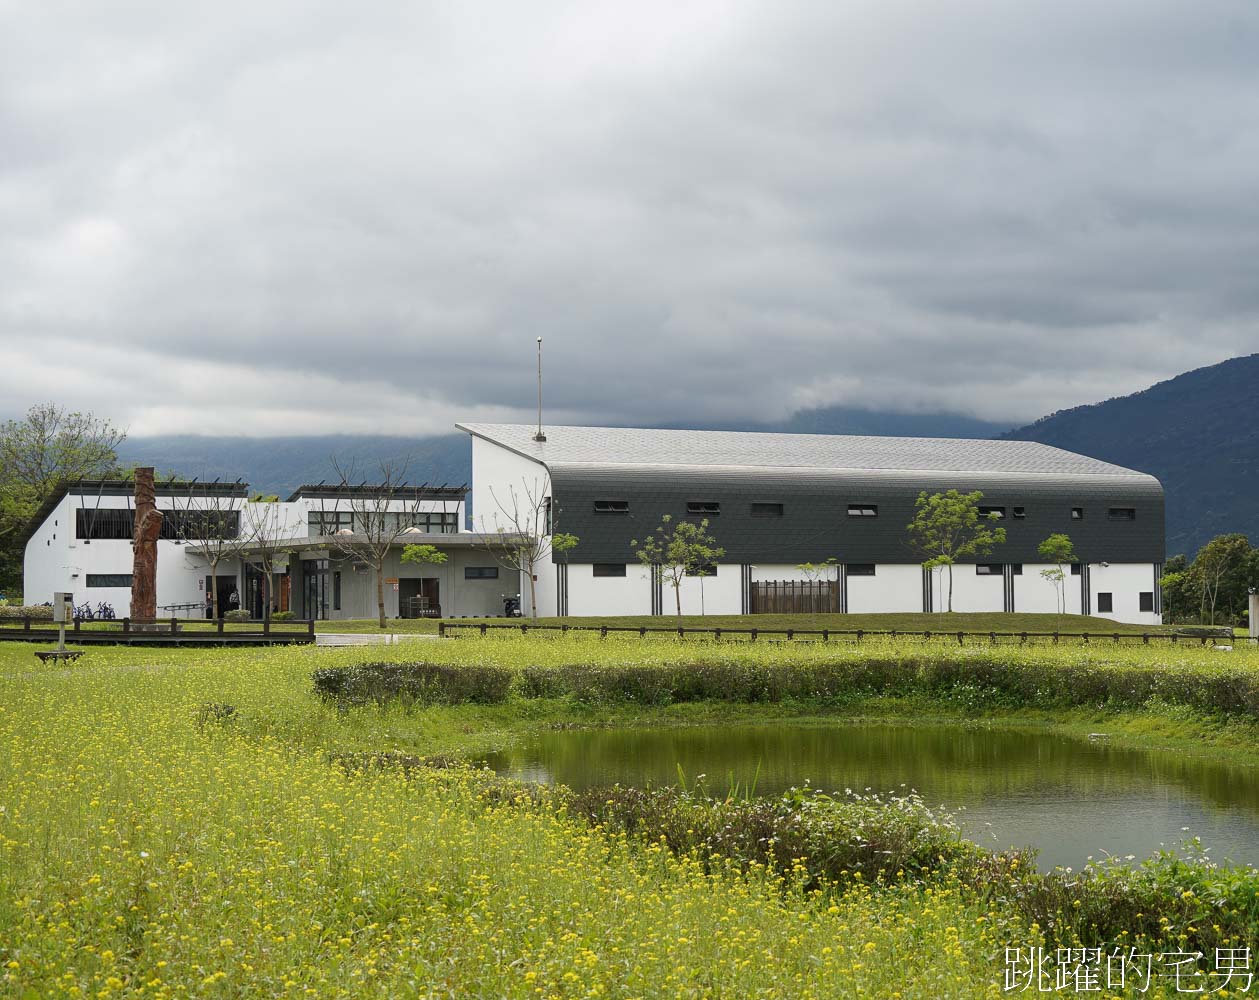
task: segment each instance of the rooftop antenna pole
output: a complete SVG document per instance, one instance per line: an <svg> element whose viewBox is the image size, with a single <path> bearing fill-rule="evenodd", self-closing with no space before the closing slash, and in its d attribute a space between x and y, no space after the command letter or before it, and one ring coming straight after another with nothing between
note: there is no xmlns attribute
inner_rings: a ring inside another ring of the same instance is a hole
<svg viewBox="0 0 1259 1000"><path fill-rule="evenodd" d="M538 416L537 431L533 438L534 442L545 442L547 439L542 429L542 336L537 337L537 368L538 390Z"/></svg>

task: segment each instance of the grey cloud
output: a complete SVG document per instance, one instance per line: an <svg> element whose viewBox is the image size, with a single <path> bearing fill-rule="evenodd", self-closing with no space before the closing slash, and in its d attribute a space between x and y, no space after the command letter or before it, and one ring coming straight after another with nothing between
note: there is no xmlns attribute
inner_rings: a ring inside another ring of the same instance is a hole
<svg viewBox="0 0 1259 1000"><path fill-rule="evenodd" d="M430 5L382 3L363 9L227 2L203 9L135 2L88 14L54 2L9 11L0 44L0 331L16 373L0 374L10 411L60 391L45 362L49 344L93 358L98 375L72 391L136 427L279 433L332 428L428 430L465 412L527 417L533 403L532 338L548 339L547 403L554 419L639 422L777 418L799 406L834 403L915 411L943 408L1011 422L1139 387L1187 368L1259 348L1252 263L1259 245L1257 10L1247 2L1089 4L961 0L948 4ZM133 369L155 374L152 390L138 391Z"/></svg>

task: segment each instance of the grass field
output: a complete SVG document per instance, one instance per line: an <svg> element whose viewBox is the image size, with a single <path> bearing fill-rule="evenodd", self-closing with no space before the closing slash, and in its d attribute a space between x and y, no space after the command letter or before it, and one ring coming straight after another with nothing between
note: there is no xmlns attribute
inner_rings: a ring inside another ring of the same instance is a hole
<svg viewBox="0 0 1259 1000"><path fill-rule="evenodd" d="M40 668L25 646L0 645L0 996L191 997L600 996L999 997L1004 947L1046 940L1007 894L976 891L985 878L1019 882L1013 870L964 879L955 869L808 885L802 875L667 849L663 842L594 827L544 798L500 787L468 769L354 772L329 764L330 752L473 753L557 722L654 725L745 716L894 710L895 699L854 688L852 698L773 704L677 703L657 705L511 693L497 704L390 704L345 709L313 693L312 670L418 655L460 665L550 669L574 665L601 670L674 670L704 660L738 669L843 669L891 659L929 679L956 668L960 684L923 688L898 702L910 714L936 703L942 714L977 718L1029 713L982 688L967 689L968 670L1002 666L972 650L930 651L937 666L926 670L921 645L720 647L689 642L516 637L359 649L196 650L91 649L73 669ZM1107 648L1009 653L1010 676L1119 678L1156 668L1169 677L1244 679L1259 672L1257 653ZM1229 901L1213 918L1228 927L1256 919L1238 901L1255 887L1239 875L1226 885L1208 871L1164 866L1131 893L1126 882L1106 883L1105 907L1140 901L1139 917L1163 902L1178 928L1211 915L1209 898ZM1105 714L1139 732L1213 733L1222 751L1251 724L1174 707L1126 712L1103 703L1053 708L1034 709L1065 722Z"/></svg>

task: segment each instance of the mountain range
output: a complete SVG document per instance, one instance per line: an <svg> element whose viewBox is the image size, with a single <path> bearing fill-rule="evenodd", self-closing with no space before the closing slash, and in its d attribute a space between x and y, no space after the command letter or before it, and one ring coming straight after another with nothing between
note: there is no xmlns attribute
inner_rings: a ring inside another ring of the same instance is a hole
<svg viewBox="0 0 1259 1000"><path fill-rule="evenodd" d="M1162 482L1166 499L1167 552L1193 555L1201 545L1216 535L1240 531L1259 542L1259 354L1252 354L1188 372L1134 394L1060 411L1001 436L1015 439L1037 441L1152 474Z"/></svg>
<svg viewBox="0 0 1259 1000"><path fill-rule="evenodd" d="M839 406L799 411L784 421L736 426L711 424L697 429L940 437L1004 438L1037 441L1155 475L1164 485L1167 503L1167 552L1192 555L1202 543L1219 534L1239 531L1259 540L1259 363L1257 353L1191 371L1134 394L1060 411L1020 428L953 414L902 414ZM407 462L410 481L457 485L471 481L471 448L466 434L453 434L414 438L380 435L337 435L230 438L183 435L128 439L119 449L120 460L202 479L245 480L256 491L286 495L301 484L340 480L333 461L352 466L357 477L370 480L383 462Z"/></svg>

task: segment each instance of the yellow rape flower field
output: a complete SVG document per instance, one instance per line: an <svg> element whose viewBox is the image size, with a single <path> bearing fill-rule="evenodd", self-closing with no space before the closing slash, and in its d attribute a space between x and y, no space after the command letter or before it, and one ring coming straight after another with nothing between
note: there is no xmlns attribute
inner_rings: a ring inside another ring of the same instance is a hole
<svg viewBox="0 0 1259 1000"><path fill-rule="evenodd" d="M373 708L339 711L315 696L310 677L315 666L363 659L359 651L93 649L69 669L39 666L28 645L0 645L0 995L7 997L301 997L1000 997L1003 949L1038 943L1037 930L973 901L947 879L804 890L800 878L675 855L660 845L597 829L542 800L487 795L483 776L468 769L354 772L329 764L329 753L351 747L446 752L495 719L455 708L389 714ZM233 705L232 720L220 724L205 705ZM477 659L476 639L459 643L460 657Z"/></svg>

